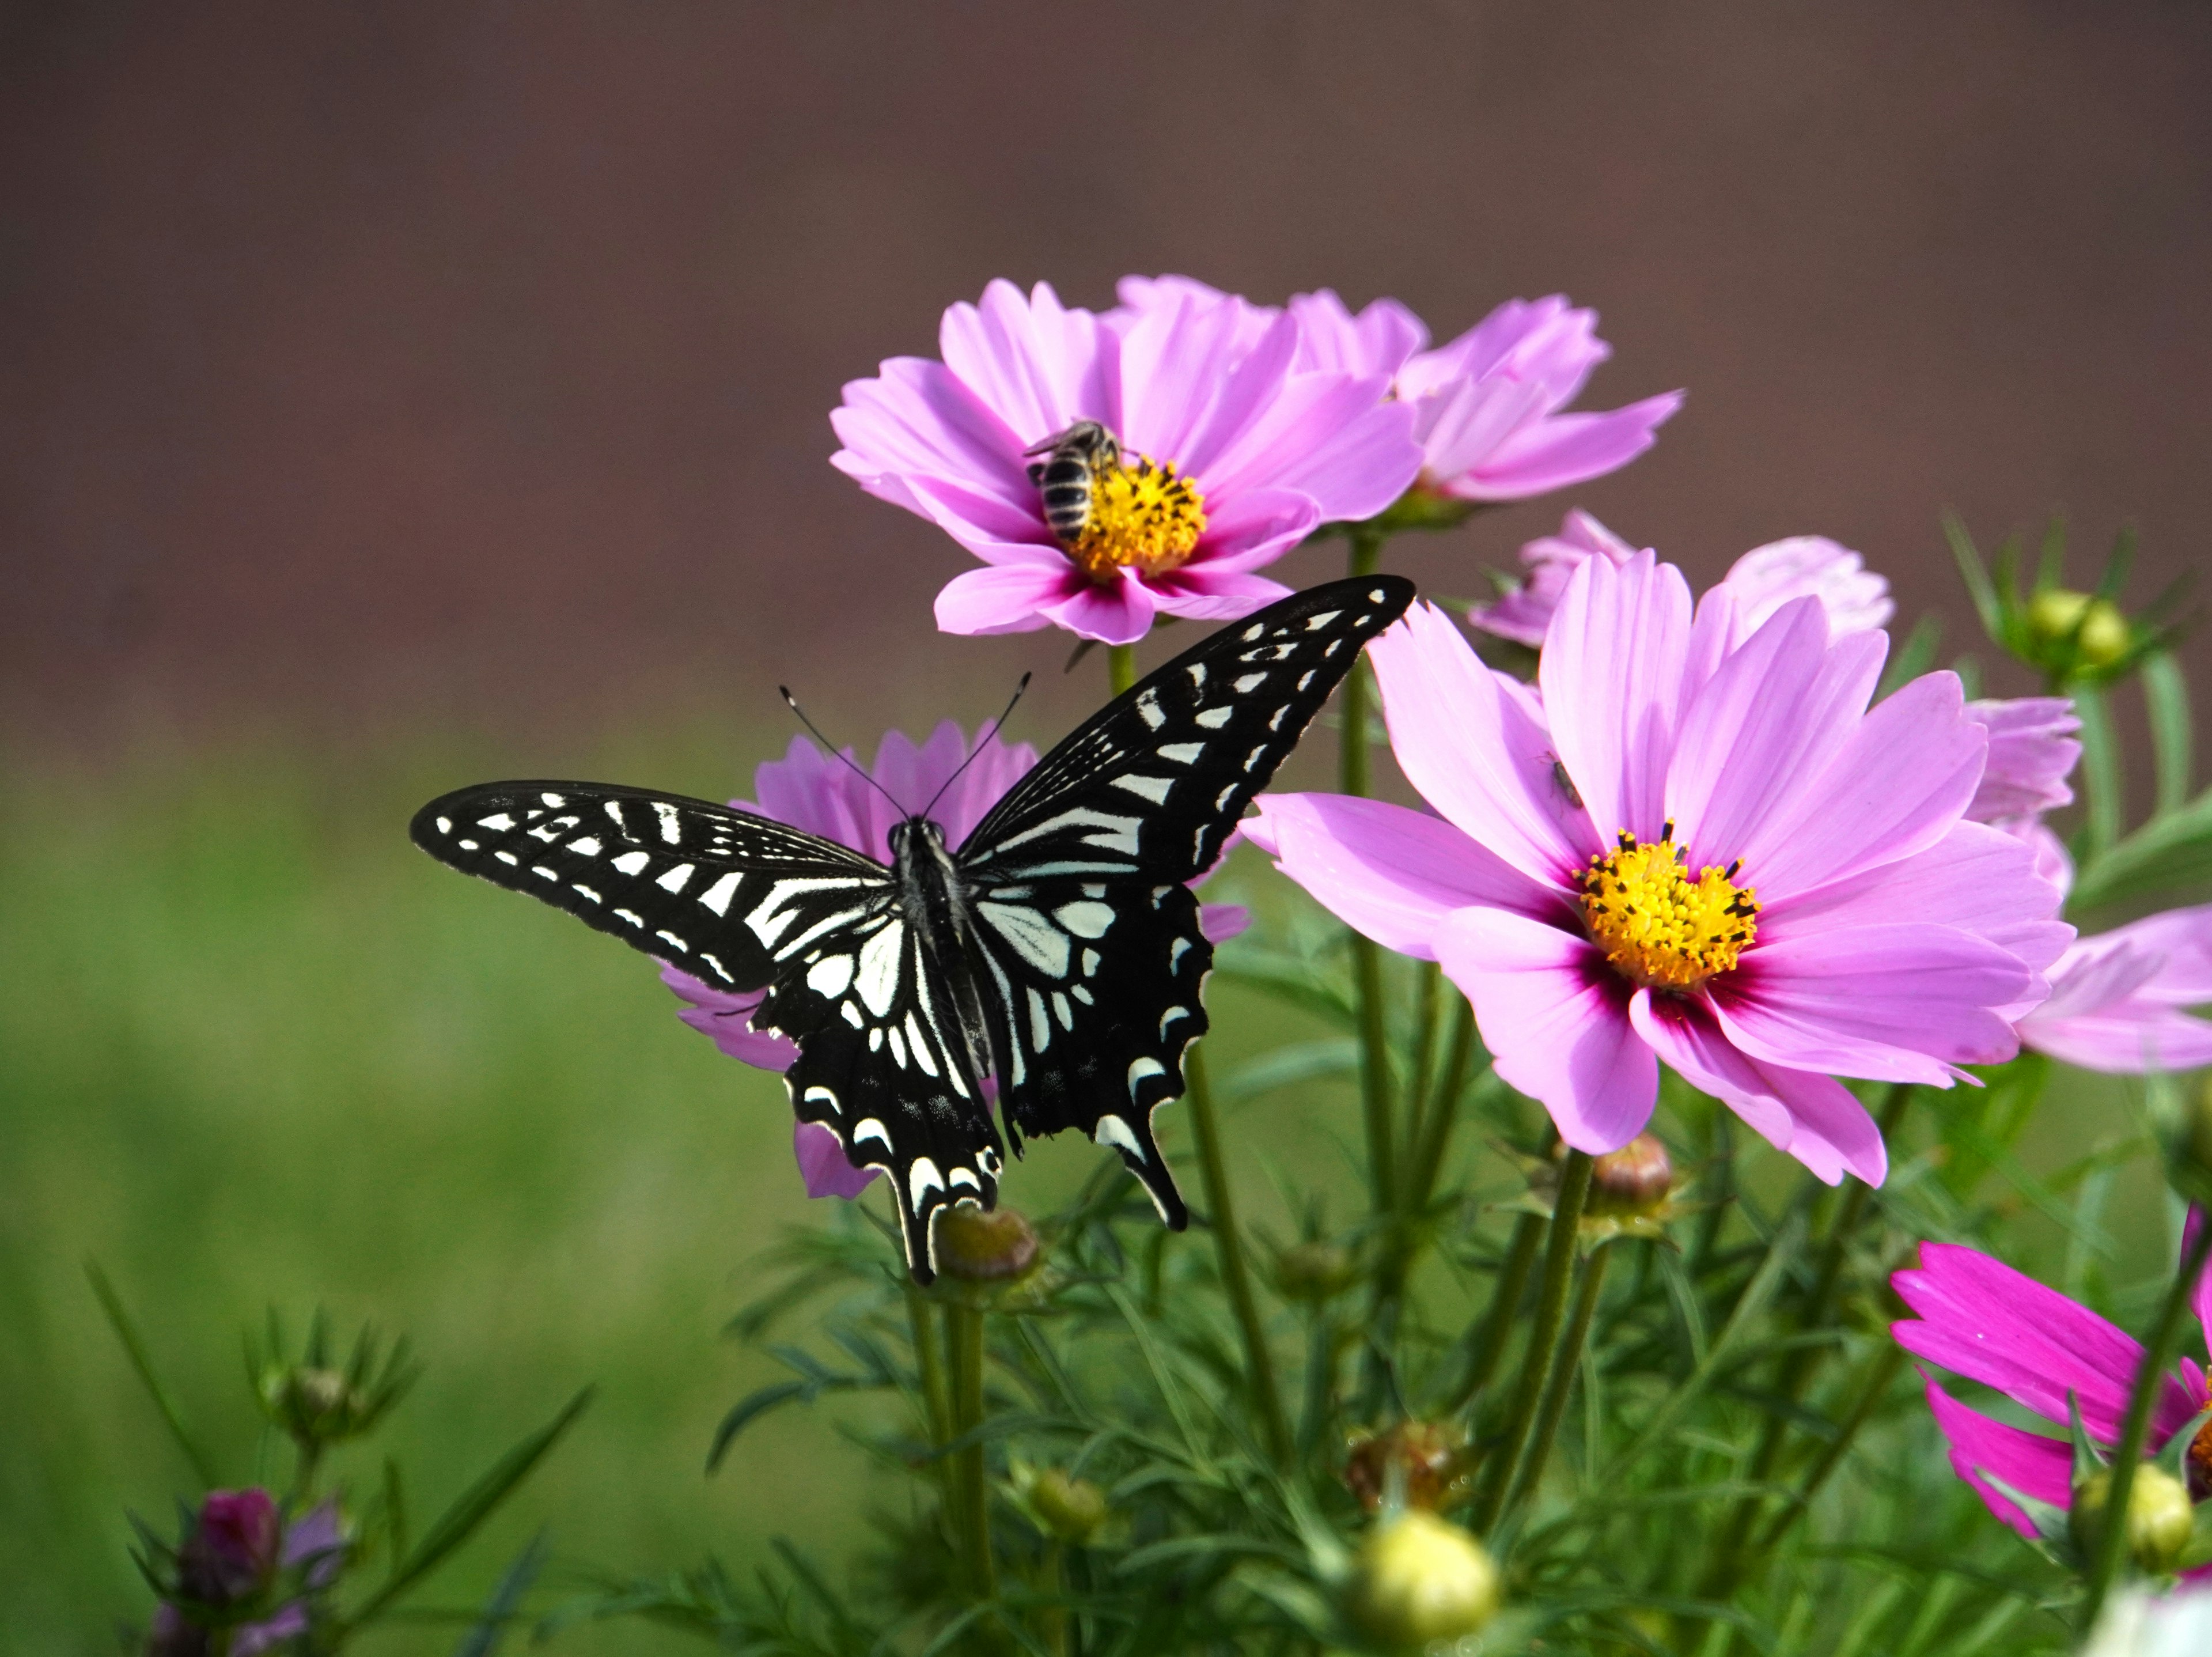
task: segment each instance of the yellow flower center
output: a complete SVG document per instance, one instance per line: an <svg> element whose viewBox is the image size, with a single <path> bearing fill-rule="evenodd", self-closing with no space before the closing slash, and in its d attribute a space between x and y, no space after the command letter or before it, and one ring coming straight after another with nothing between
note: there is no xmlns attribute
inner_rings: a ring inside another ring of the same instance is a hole
<svg viewBox="0 0 2212 1657"><path fill-rule="evenodd" d="M1669 821L1657 843L1642 844L1625 831L1619 835L1616 852L1595 857L1579 876L1585 927L1613 968L1645 988L1686 991L1736 966L1740 952L1755 938L1758 904L1753 888L1732 883L1741 865L1705 868L1694 882L1689 878L1683 851L1673 844L1674 825Z"/></svg>
<svg viewBox="0 0 2212 1657"><path fill-rule="evenodd" d="M1088 516L1081 533L1065 547L1069 557L1094 581L1103 585L1115 580L1121 569L1133 567L1146 576L1158 576L1180 567L1189 559L1207 525L1202 495L1169 463L1158 465L1141 456L1132 464L1116 461L1097 466L1092 476Z"/></svg>

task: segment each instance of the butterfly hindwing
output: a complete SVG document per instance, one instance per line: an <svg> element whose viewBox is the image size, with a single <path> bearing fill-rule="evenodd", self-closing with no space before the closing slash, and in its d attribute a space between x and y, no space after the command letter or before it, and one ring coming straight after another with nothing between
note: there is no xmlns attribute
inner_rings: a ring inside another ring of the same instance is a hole
<svg viewBox="0 0 2212 1657"><path fill-rule="evenodd" d="M1188 886L1178 882L1056 877L977 892L975 940L1003 1017L990 1034L1003 1113L1018 1132L1045 1136L1072 1127L1117 1152L1145 1185L1169 1227L1182 1230L1188 1215L1152 1133L1152 1112L1183 1093L1182 1050L1208 1027L1200 991L1213 953L1200 930L1198 903Z"/></svg>

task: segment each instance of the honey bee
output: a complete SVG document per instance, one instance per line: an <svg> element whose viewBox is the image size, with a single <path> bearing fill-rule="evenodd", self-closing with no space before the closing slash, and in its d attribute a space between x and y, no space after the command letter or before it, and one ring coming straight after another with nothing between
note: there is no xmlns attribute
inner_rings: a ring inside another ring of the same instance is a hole
<svg viewBox="0 0 2212 1657"><path fill-rule="evenodd" d="M1071 546L1082 537L1090 520L1094 472L1120 463L1120 447L1112 434L1099 422L1082 419L1024 451L1025 455L1044 455L1027 466L1029 479L1040 489L1045 521L1060 544Z"/></svg>

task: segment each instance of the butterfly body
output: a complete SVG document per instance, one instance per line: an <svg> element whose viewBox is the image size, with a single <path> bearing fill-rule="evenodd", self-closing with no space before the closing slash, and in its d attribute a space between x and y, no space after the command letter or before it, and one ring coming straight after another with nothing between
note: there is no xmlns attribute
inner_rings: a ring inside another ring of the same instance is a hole
<svg viewBox="0 0 2212 1657"><path fill-rule="evenodd" d="M1212 958L1189 883L1212 868L1241 815L1370 638L1407 608L1411 584L1379 576L1311 589L1224 628L1108 704L1012 787L957 848L924 812L893 825L888 863L769 819L702 801L619 785L553 782L483 783L434 800L413 820L415 843L448 865L537 897L724 991L766 990L750 1021L797 1044L787 1081L796 1115L835 1131L853 1164L885 1171L900 1206L909 1267L922 1282L932 1276L931 1216L950 1202L994 1205L1006 1154L987 1081L1012 1142L1075 1127L1118 1152L1172 1228L1188 1215L1152 1130L1152 1113L1182 1093L1182 1051L1207 1027L1200 992Z"/></svg>

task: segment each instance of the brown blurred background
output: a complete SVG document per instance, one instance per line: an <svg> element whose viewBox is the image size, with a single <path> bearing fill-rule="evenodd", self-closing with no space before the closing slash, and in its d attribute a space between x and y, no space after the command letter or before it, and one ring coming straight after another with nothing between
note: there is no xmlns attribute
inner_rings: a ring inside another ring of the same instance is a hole
<svg viewBox="0 0 2212 1657"><path fill-rule="evenodd" d="M1571 497L1708 579L1756 541L1816 529L1856 546L1963 643L1969 626L1936 525L1952 506L1984 538L2067 510L2084 575L2124 519L2145 538L2136 599L2199 557L2212 507L2211 9L2200 4L15 4L0 28L0 707L15 737L82 744L160 725L486 720L525 729L647 711L670 696L773 717L772 685L787 679L855 732L952 708L978 717L1019 666L1058 667L1063 638L963 642L932 631L928 600L966 557L922 522L869 499L825 464L838 386L892 353L932 352L939 311L1000 273L1098 306L1122 271L1186 271L1271 302L1304 286L1403 297L1446 338L1507 296L1561 290L1599 309L1616 355L1584 401L1602 407L1680 385L1691 400L1647 460ZM1440 589L1464 591L1571 503L1555 497L1393 554ZM1092 687L1036 709L1032 734L1050 734ZM1279 573L1311 580L1333 554L1306 552Z"/></svg>

